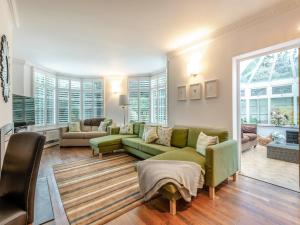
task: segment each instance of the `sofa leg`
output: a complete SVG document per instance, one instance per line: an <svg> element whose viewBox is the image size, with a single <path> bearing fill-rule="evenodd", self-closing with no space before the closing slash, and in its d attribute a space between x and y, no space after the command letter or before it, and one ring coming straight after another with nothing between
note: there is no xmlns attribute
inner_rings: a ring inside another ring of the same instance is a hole
<svg viewBox="0 0 300 225"><path fill-rule="evenodd" d="M209 186L209 198L213 200L214 200L215 196L215 187L213 187Z"/></svg>
<svg viewBox="0 0 300 225"><path fill-rule="evenodd" d="M99 153L99 159L103 159L103 154L101 153Z"/></svg>
<svg viewBox="0 0 300 225"><path fill-rule="evenodd" d="M232 177L234 182L237 180L237 173L235 173L235 175L234 173Z"/></svg>
<svg viewBox="0 0 300 225"><path fill-rule="evenodd" d="M176 215L176 201L177 200L174 199L170 200L169 204L170 202L170 214L172 215Z"/></svg>

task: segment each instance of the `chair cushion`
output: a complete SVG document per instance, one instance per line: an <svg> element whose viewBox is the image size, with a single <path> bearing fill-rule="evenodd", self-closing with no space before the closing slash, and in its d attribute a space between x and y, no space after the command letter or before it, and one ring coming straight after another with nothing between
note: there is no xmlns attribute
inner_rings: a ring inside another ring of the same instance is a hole
<svg viewBox="0 0 300 225"><path fill-rule="evenodd" d="M138 137L135 135L107 135L109 136L105 136L91 139L89 141L92 146L96 146L99 147L115 145L121 144L122 140L122 138L133 138Z"/></svg>
<svg viewBox="0 0 300 225"><path fill-rule="evenodd" d="M244 136L241 141L242 143L243 144L244 144L250 141L250 138L246 136Z"/></svg>
<svg viewBox="0 0 300 225"><path fill-rule="evenodd" d="M142 142L141 144L140 142L139 149L142 151L151 155L156 155L171 151L173 151L179 149L174 147L169 147L156 144L148 144L144 142Z"/></svg>
<svg viewBox="0 0 300 225"><path fill-rule="evenodd" d="M123 138L122 141L123 144L127 146L129 146L136 149L140 149L139 148L140 143L144 143L144 141L140 138Z"/></svg>
<svg viewBox="0 0 300 225"><path fill-rule="evenodd" d="M186 128L173 128L173 130L171 140L171 146L177 147L180 148L186 147L188 135L188 129Z"/></svg>
<svg viewBox="0 0 300 225"><path fill-rule="evenodd" d="M250 141L256 140L257 138L257 134L253 133L244 133L244 135L243 133L244 137L248 137Z"/></svg>
<svg viewBox="0 0 300 225"><path fill-rule="evenodd" d="M7 201L0 198L0 224L11 225L22 225L26 224L26 212L20 208L15 205L14 205Z"/></svg>

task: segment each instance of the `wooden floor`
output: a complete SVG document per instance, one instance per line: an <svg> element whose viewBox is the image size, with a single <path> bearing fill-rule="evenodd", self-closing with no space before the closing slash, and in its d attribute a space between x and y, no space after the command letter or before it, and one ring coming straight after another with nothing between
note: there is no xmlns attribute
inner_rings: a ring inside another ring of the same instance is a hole
<svg viewBox="0 0 300 225"><path fill-rule="evenodd" d="M180 201L178 209L178 215L172 216L168 213L169 209L168 201L158 198L130 211L114 220L109 223L111 225L159 224L178 225L185 224L190 225L194 224L196 225L201 224L206 225L217 224L236 225L240 224L245 225L257 225L262 224L269 225L273 224L288 225L296 224L300 225L300 194L292 191L246 177L240 176L236 182L229 181L229 184L223 184L217 189L215 201L209 200L207 191L200 191L198 197L194 199L190 204ZM68 223L59 195L52 170L52 165L76 160L88 157L91 157L91 151L87 148L66 148L52 147L54 148L45 149L42 158L39 175L41 177L47 176L49 181L51 197L56 220L47 224L52 224L63 225Z"/></svg>

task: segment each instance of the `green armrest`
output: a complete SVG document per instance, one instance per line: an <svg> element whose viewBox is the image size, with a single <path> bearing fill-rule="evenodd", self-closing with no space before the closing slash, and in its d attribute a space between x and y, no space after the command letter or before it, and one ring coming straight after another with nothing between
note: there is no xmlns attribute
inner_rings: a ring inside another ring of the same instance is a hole
<svg viewBox="0 0 300 225"><path fill-rule="evenodd" d="M211 187L215 187L225 180L227 178L232 175L238 171L238 151L237 142L233 140L229 140L223 142L216 145L209 146L206 150L206 184Z"/></svg>
<svg viewBox="0 0 300 225"><path fill-rule="evenodd" d="M114 135L119 134L120 130L120 127L113 127L109 126L107 129L109 135Z"/></svg>

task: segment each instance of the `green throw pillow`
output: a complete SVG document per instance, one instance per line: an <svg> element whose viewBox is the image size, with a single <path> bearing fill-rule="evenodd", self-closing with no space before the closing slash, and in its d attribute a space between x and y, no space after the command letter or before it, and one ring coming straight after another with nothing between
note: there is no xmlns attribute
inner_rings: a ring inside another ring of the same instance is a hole
<svg viewBox="0 0 300 225"><path fill-rule="evenodd" d="M70 122L69 125L69 132L81 132L80 127L80 122Z"/></svg>

